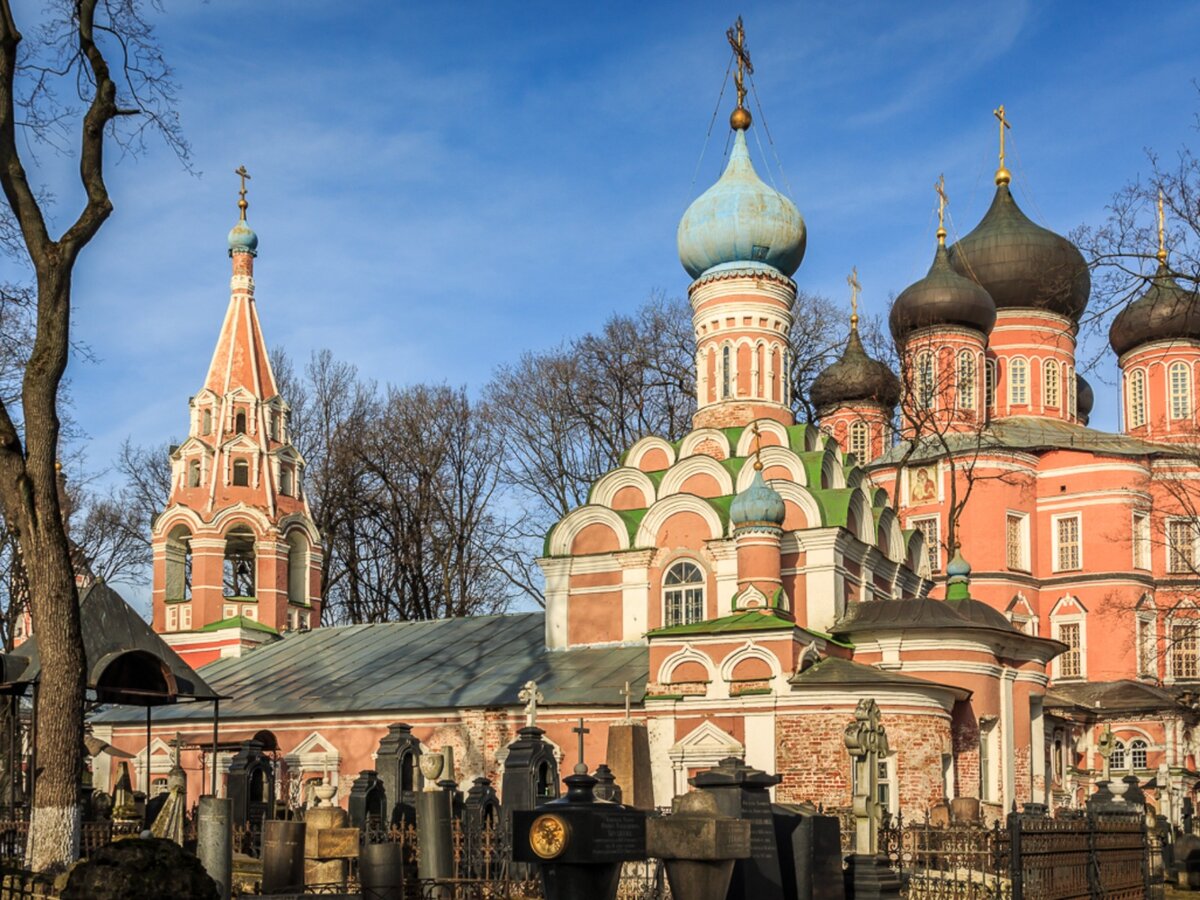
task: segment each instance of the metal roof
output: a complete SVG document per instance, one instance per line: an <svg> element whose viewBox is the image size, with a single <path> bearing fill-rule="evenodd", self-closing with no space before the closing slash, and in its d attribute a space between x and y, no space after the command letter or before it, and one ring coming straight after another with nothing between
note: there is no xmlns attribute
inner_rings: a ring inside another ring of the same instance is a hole
<svg viewBox="0 0 1200 900"><path fill-rule="evenodd" d="M317 628L306 632L292 632L241 657L217 660L203 668L204 677L222 697L221 719L276 717L460 708L520 706L517 695L524 682L535 679L548 705L621 706L620 690L628 680L636 698L643 693L648 673L648 652L646 646L614 646L592 649L546 650L543 612L522 614ZM155 712L155 721L211 718L209 710L175 707ZM95 715L91 721L106 724L140 720L140 711L121 707Z"/></svg>
<svg viewBox="0 0 1200 900"><path fill-rule="evenodd" d="M872 687L914 689L934 689L952 694L958 700L966 700L973 694L970 690L956 686L939 683L897 672L881 670L873 666L836 657L826 657L788 679L790 684L803 687Z"/></svg>

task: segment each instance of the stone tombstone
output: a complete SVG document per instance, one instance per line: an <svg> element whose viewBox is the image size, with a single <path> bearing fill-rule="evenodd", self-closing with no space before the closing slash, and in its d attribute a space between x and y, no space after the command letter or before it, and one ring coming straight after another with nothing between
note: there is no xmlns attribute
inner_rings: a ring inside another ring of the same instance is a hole
<svg viewBox="0 0 1200 900"><path fill-rule="evenodd" d="M304 851L304 882L306 886L345 883L348 873L349 861L358 857L360 833L357 828L348 827L348 812L337 806L319 806L308 809L305 814L303 839Z"/></svg>
<svg viewBox="0 0 1200 900"><path fill-rule="evenodd" d="M768 789L780 783L783 778L750 767L737 757L728 757L713 768L699 773L689 779L691 785L712 795L721 815L750 822L751 858L738 860L735 865L728 897L733 900L758 900L782 896L783 880Z"/></svg>
<svg viewBox="0 0 1200 900"><path fill-rule="evenodd" d="M621 803L623 794L621 787L617 783L613 772L608 765L601 763L593 774L597 782L594 792L596 799L601 801Z"/></svg>
<svg viewBox="0 0 1200 900"><path fill-rule="evenodd" d="M426 753L421 758L420 762L425 788L418 794L416 808L416 824L419 850L418 861L418 874L421 879L445 879L453 877L453 792L437 785L444 772L446 758L443 753Z"/></svg>
<svg viewBox="0 0 1200 900"><path fill-rule="evenodd" d="M518 739L508 746L501 785L501 795L505 810L512 812L519 810L531 810L543 803L558 799L559 795L558 767L553 748L542 739L545 731L535 726L525 726L518 731Z"/></svg>
<svg viewBox="0 0 1200 900"><path fill-rule="evenodd" d="M673 815L647 819L647 855L664 861L672 896L681 900L726 900L736 860L749 858L751 851L750 822L721 815L715 796L710 792L694 791L677 798Z"/></svg>
<svg viewBox="0 0 1200 900"><path fill-rule="evenodd" d="M642 811L618 804L598 802L593 794L597 779L585 773L576 773L564 779L568 789L564 798L548 802L533 810L517 810L512 813L513 838L512 853L515 862L538 865L546 900L612 900L616 898L623 862L646 859L646 814Z"/></svg>
<svg viewBox="0 0 1200 900"><path fill-rule="evenodd" d="M416 794L421 789L419 761L422 752L419 741L412 733L410 724L405 723L393 723L388 728L387 734L381 739L376 753L375 766L385 794L390 824L398 825L411 824L415 821Z"/></svg>
<svg viewBox="0 0 1200 900"><path fill-rule="evenodd" d="M839 819L835 816L821 815L811 804L773 804L772 809L783 877L783 897L787 900L845 900L846 894L844 881Z"/></svg>
<svg viewBox="0 0 1200 900"><path fill-rule="evenodd" d="M1102 758L1102 780L1106 782L1111 780L1110 760L1115 747L1115 738L1110 725L1106 725L1104 731L1100 734L1097 740L1097 750Z"/></svg>
<svg viewBox="0 0 1200 900"><path fill-rule="evenodd" d="M499 797L489 778L479 776L473 780L471 788L467 791L464 803L463 819L464 829L477 832L489 827L495 827L499 824L501 809Z"/></svg>
<svg viewBox="0 0 1200 900"><path fill-rule="evenodd" d="M655 806L650 758L648 731L645 723L633 721L631 717L632 689L627 681L621 693L625 701L625 717L623 721L610 725L607 736L606 761L611 770L627 804L641 809L652 810Z"/></svg>
<svg viewBox="0 0 1200 900"><path fill-rule="evenodd" d="M386 831L389 821L386 790L376 770L362 770L352 784L348 800L348 807L350 822L353 827L364 829L370 822Z"/></svg>
<svg viewBox="0 0 1200 900"><path fill-rule="evenodd" d="M235 829L251 822L260 826L274 806L275 792L274 769L271 759L264 754L262 743L253 740L243 742L229 764L226 794L232 802L232 812Z"/></svg>
<svg viewBox="0 0 1200 900"><path fill-rule="evenodd" d="M230 799L204 795L199 798L197 818L197 855L205 870L217 885L221 900L230 900L232 885L232 859L233 837L232 806Z"/></svg>
<svg viewBox="0 0 1200 900"><path fill-rule="evenodd" d="M306 826L304 822L289 820L273 820L264 823L261 854L262 870L262 894L297 893L304 889L305 838Z"/></svg>
<svg viewBox="0 0 1200 900"><path fill-rule="evenodd" d="M856 898L899 898L900 879L878 852L878 830L883 812L878 797L878 761L889 753L886 731L880 720L880 712L874 699L862 699L857 705L854 721L848 724L844 733L844 744L850 755L854 772L853 810L856 833L855 851L850 855L845 875L847 893Z"/></svg>

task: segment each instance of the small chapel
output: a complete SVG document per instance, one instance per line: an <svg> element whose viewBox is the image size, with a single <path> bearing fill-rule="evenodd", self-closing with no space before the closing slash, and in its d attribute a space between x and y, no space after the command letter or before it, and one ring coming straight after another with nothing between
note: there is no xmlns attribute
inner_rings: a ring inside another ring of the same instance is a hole
<svg viewBox="0 0 1200 900"><path fill-rule="evenodd" d="M861 699L876 702L892 750L878 765L879 798L888 810L915 816L954 798L973 798L994 818L1023 803L1078 807L1105 771L1134 774L1160 809L1177 820L1196 793L1200 646L1194 603L1197 521L1186 505L1198 470L1185 448L1197 435L1200 328L1193 297L1172 279L1160 220L1159 271L1113 325L1125 415L1117 435L1087 428L1093 392L1076 370L1076 333L1091 292L1088 268L1077 247L1026 217L1011 194L1002 106L995 199L980 224L948 246L943 183L930 273L898 295L889 317L901 371L869 356L858 330L856 273L844 353L811 386L819 420L798 423L792 409L789 336L808 230L796 204L758 177L749 149L745 46L738 36L730 150L721 176L684 211L676 237L692 312L697 407L691 432L677 442L646 435L547 533L539 562L546 581L544 612L418 622L320 627L320 542L304 493L304 460L289 442L287 398L279 396L259 322L253 271L260 241L248 224L244 168L238 222L228 236L232 292L208 373L189 406L188 440L172 450L172 498L154 524L153 628L220 694L221 743L212 745L213 711L185 705L157 711L150 745L140 711L114 707L92 717L93 734L124 752L157 783L179 757L193 794L224 791L248 741L272 758L281 795L324 781L347 804L352 782L399 742L453 751L460 785L480 776L499 786L521 729L535 723L562 769L605 762L616 726L644 728L649 770L622 788L645 806L669 806L694 774L732 756L780 777L773 799L847 808L856 785L843 735ZM95 782L103 789L114 776L113 760L98 758Z"/></svg>

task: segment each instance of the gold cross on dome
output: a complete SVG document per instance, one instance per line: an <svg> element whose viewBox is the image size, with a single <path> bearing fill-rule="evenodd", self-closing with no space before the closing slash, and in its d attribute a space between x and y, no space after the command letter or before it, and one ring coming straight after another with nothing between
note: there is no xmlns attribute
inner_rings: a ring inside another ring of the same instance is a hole
<svg viewBox="0 0 1200 900"><path fill-rule="evenodd" d="M761 460L761 432L757 421L752 423L751 430L755 438L755 458L754 467L755 471L761 472L763 468Z"/></svg>
<svg viewBox="0 0 1200 900"><path fill-rule="evenodd" d="M1157 207L1158 235L1158 248L1157 257L1160 263L1165 265L1167 258L1167 254L1165 246L1165 226L1164 203L1163 192L1160 187L1158 192Z"/></svg>
<svg viewBox="0 0 1200 900"><path fill-rule="evenodd" d="M935 185L935 190L939 197L938 208L938 219L939 223L937 235L940 244L944 244L946 235L945 224L945 211L948 204L948 196L945 190L945 184L944 175L940 175Z"/></svg>
<svg viewBox="0 0 1200 900"><path fill-rule="evenodd" d="M859 293L861 289L861 285L858 279L856 266L852 268L852 272L847 278L847 282L851 288L851 301L852 309L851 322L852 328L856 328L858 323L858 317L857 310Z"/></svg>
<svg viewBox="0 0 1200 900"><path fill-rule="evenodd" d="M241 184L239 192L240 198L238 202L238 206L241 212L241 219L245 221L248 204L246 198L247 190L246 185L246 181L251 178L245 166L241 165L233 172L241 178Z"/></svg>
<svg viewBox="0 0 1200 900"><path fill-rule="evenodd" d="M1003 168L1005 164L1005 131L1011 128L1011 123L1007 120L1005 108L1002 103L993 113L998 120L1000 125L999 156L1000 167Z"/></svg>
<svg viewBox="0 0 1200 900"><path fill-rule="evenodd" d="M745 74L753 74L754 71L750 56L745 47L745 33L742 19L739 15L734 25L727 30L727 38L734 52L738 65L735 82L738 98L738 107L743 109L746 92L744 78Z"/></svg>

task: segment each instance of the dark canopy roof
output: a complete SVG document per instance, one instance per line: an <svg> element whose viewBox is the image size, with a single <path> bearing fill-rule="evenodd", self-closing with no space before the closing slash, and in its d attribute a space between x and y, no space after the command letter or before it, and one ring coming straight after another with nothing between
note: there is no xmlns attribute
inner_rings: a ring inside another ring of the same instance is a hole
<svg viewBox="0 0 1200 900"><path fill-rule="evenodd" d="M1176 693L1139 681L1126 679L1108 682L1059 683L1047 692L1044 705L1047 710L1071 710L1110 714L1117 712L1126 713L1180 709Z"/></svg>
<svg viewBox="0 0 1200 900"><path fill-rule="evenodd" d="M320 628L286 634L283 639L260 647L239 658L220 659L205 667L205 677L222 696L233 698L221 704L221 719L281 717L520 705L516 696L526 681L535 680L549 705L617 706L624 703L619 691L628 680L635 699L642 695L648 671L648 652L646 646L608 647L597 649L546 650L543 612L522 614ZM155 713L156 721L208 718L207 710L178 707ZM136 711L115 708L92 718L99 724L138 720Z"/></svg>
<svg viewBox="0 0 1200 900"><path fill-rule="evenodd" d="M104 702L151 706L174 703L178 700L215 700L218 696L209 685L171 649L140 615L113 590L103 583L95 583L82 595L80 612L86 662L86 684ZM23 693L25 687L38 681L40 674L39 638L35 635L11 653L1 655L3 688L10 692Z"/></svg>
<svg viewBox="0 0 1200 900"><path fill-rule="evenodd" d="M836 657L827 657L791 677L789 683L800 686L827 686L923 689L935 689L950 693L958 700L969 699L972 691L956 686L943 684L897 672L886 671L873 666Z"/></svg>

